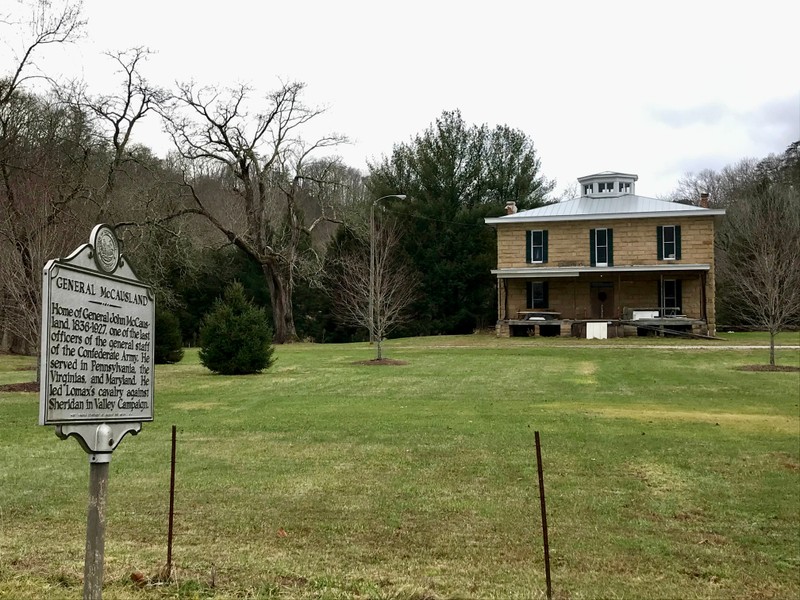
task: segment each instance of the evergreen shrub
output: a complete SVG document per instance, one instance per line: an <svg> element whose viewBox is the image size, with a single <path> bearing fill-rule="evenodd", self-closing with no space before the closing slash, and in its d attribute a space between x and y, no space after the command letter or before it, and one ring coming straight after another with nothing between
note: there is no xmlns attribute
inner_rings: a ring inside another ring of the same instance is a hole
<svg viewBox="0 0 800 600"><path fill-rule="evenodd" d="M258 373L272 365L274 361L273 331L269 325L264 310L256 307L246 298L243 285L237 281L226 287L222 298L216 300L210 313L206 315L200 334L200 360L205 367L216 373L228 375L237 375Z"/></svg>
<svg viewBox="0 0 800 600"><path fill-rule="evenodd" d="M153 351L155 364L171 364L179 362L183 358L182 335L179 320L173 313L157 309L155 316L155 338Z"/></svg>

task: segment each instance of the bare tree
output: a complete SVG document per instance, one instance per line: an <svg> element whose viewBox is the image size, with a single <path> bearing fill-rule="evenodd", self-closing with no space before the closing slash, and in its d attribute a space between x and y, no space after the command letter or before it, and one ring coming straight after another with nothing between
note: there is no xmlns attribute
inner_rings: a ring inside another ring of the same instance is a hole
<svg viewBox="0 0 800 600"><path fill-rule="evenodd" d="M132 165L148 165L148 160L140 161L136 153L137 147L132 144L131 139L134 129L148 114L157 111L165 100L166 92L146 80L141 71L142 64L152 53L144 48L138 47L122 51L105 53L118 65L117 73L121 75L120 93L91 96L82 85L75 86L70 95L64 99L66 103L72 103L94 118L93 126L98 137L98 146L107 148L107 155L101 168L103 175L95 189L87 189L87 198L95 207L94 222L107 222L112 216L112 204L119 177ZM145 159L150 158L145 152Z"/></svg>
<svg viewBox="0 0 800 600"><path fill-rule="evenodd" d="M373 233L375 240L374 263L370 258L370 239L363 235L350 238L350 244L341 250L333 265L331 292L335 314L342 323L364 328L373 333L376 341L376 361L383 358L382 346L384 338L396 327L408 319L408 309L417 296L418 279L410 268L399 259L400 241L400 230L394 221L385 220ZM375 307L370 311L370 299Z"/></svg>
<svg viewBox="0 0 800 600"><path fill-rule="evenodd" d="M564 187L561 193L554 197L555 202L562 202L572 200L580 197L580 186L576 180Z"/></svg>
<svg viewBox="0 0 800 600"><path fill-rule="evenodd" d="M69 239L64 225L70 218L65 209L79 191L83 159L80 150L86 131L83 116L25 91L27 82L44 76L35 63L36 54L49 45L70 42L80 35L83 25L80 3L67 2L56 7L50 2L42 0L24 6L30 10L30 17L20 33L23 39L20 48L11 50L16 62L8 75L0 76L0 249L4 258L0 265L0 324L5 344L23 353L36 352L41 299L40 269L52 251ZM16 21L4 20L4 24L13 28L20 26Z"/></svg>
<svg viewBox="0 0 800 600"><path fill-rule="evenodd" d="M755 328L766 330L770 333L770 365L775 365L775 335L788 326L800 324L800 189L786 183L765 181L740 191L734 203L729 207L717 241L719 253L718 272L725 281L729 302L739 308L741 318Z"/></svg>
<svg viewBox="0 0 800 600"><path fill-rule="evenodd" d="M306 106L301 101L304 84L290 83L269 94L262 105L253 106L252 92L246 85L225 91L214 88L203 88L190 83L180 85L167 116L168 129L179 152L185 161L185 181L190 197L190 204L172 216L194 214L204 216L227 240L260 264L270 293L276 344L296 339L292 302L295 285L308 260L318 264L311 240L312 231L322 223L339 220L335 204L324 205L330 189L342 185L339 161L335 158L316 158L320 153L345 141L343 136L334 134L321 137L312 143L305 143L297 133L324 111ZM196 184L200 177L215 171L228 190L222 203L200 193ZM312 199L321 209L313 219L305 210Z"/></svg>
<svg viewBox="0 0 800 600"><path fill-rule="evenodd" d="M22 35L21 46L17 48L13 47L8 48L15 60L10 76L0 79L0 106L7 102L28 80L48 77L38 69L35 61L36 55L48 45L69 43L81 38L86 21L82 17L82 1L53 2L49 0L35 0L28 2L20 2L19 13L28 12L22 18L22 22L13 18L0 19L0 23L15 29L19 29Z"/></svg>
<svg viewBox="0 0 800 600"><path fill-rule="evenodd" d="M750 158L745 158L732 165L727 165L718 171L711 169L704 169L698 172L688 172L678 182L676 189L663 199L692 204L698 204L702 192L708 194L710 205L716 208L725 208L732 203L738 190L752 181L757 172L762 161Z"/></svg>
<svg viewBox="0 0 800 600"><path fill-rule="evenodd" d="M30 6L31 14L26 32L16 32L26 39L15 53L17 61L8 77L0 77L0 241L8 253L0 268L0 318L7 344L29 354L36 351L40 316L41 268L47 259L64 255L82 241L94 223L119 218L119 211L131 210L130 197L116 198L121 174L131 169L127 187L135 187L134 179L140 178L142 165L132 148L131 135L135 126L161 99L161 92L147 83L138 71L147 51L139 49L110 54L124 74L121 90L117 95L90 97L80 83L64 86L55 82L37 67L34 59L49 45L70 42L80 35L84 24L79 2L53 2L42 0ZM31 84L35 78L51 85L51 93L37 92ZM119 207L115 217L111 207L115 198ZM133 173L133 164L141 171Z"/></svg>

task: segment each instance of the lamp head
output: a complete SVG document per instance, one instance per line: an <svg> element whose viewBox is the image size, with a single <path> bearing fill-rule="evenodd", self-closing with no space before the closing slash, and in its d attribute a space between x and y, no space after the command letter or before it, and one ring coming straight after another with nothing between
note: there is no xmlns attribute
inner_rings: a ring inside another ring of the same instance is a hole
<svg viewBox="0 0 800 600"><path fill-rule="evenodd" d="M404 200L408 197L404 194L390 194L378 198L374 200L372 204L374 205L383 200L393 198L401 200Z"/></svg>

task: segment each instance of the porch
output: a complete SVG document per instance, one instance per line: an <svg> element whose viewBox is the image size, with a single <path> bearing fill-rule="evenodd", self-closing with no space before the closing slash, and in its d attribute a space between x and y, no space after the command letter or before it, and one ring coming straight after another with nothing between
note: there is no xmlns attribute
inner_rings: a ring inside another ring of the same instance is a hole
<svg viewBox="0 0 800 600"><path fill-rule="evenodd" d="M675 335L704 336L713 331L713 324L708 323L708 315L713 313L713 290L709 290L708 271L702 267L695 270L633 270L624 268L620 269L588 269L568 274L551 269L540 274L533 268L523 274L498 272L498 308L497 335L502 337L525 336L621 337L655 335Z"/></svg>
<svg viewBox="0 0 800 600"><path fill-rule="evenodd" d="M662 318L639 319L635 320L617 319L600 320L594 319L564 319L556 318L538 321L523 319L511 319L497 322L496 330L498 337L573 337L592 339L604 339L608 338L653 336L666 337L678 336L691 337L705 337L709 334L706 320L694 319L683 316L667 316Z"/></svg>

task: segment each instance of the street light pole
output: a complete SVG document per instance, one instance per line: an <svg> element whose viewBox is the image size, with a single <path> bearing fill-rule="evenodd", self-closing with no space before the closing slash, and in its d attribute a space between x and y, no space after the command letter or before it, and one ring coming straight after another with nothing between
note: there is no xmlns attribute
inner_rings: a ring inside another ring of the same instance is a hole
<svg viewBox="0 0 800 600"><path fill-rule="evenodd" d="M375 272L376 268L375 259L375 205L382 200L390 198L396 198L402 200L406 199L406 195L400 194L391 194L375 199L370 206L370 265L369 292L369 340L372 345L375 341Z"/></svg>

